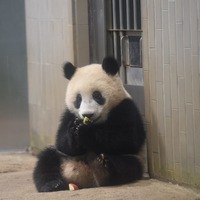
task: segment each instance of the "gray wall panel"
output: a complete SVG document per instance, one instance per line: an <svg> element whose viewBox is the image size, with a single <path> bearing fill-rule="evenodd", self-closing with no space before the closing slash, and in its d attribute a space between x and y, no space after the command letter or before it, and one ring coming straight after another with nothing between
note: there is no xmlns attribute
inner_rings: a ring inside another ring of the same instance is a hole
<svg viewBox="0 0 200 200"><path fill-rule="evenodd" d="M174 181L193 185L200 186L200 120L200 50L200 31L199 27L200 17L200 0L189 1L173 0L175 1L168 0L162 1L144 0L142 3L143 45L144 84L145 102L145 117L147 125L148 135L148 147L149 167L151 175L155 177L160 177Z"/></svg>
<svg viewBox="0 0 200 200"><path fill-rule="evenodd" d="M64 77L62 67L65 61L69 61L75 64L80 65L88 64L89 60L88 36L87 13L87 0L76 1L68 0L51 1L47 0L26 0L26 23L27 41L28 63L28 83L30 118L31 148L36 153L48 145L55 143L55 137L59 123L60 118L65 107L65 103L64 103L67 81ZM83 9L85 10L83 14Z"/></svg>

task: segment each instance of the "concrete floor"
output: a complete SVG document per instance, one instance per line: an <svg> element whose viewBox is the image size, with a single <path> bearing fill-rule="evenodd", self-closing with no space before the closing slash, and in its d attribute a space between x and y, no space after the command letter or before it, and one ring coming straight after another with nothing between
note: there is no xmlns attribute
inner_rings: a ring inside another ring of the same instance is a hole
<svg viewBox="0 0 200 200"><path fill-rule="evenodd" d="M0 154L0 200L12 200L16 199L23 200L49 200L56 199L63 200L61 199L69 200L89 200L129 200L162 200L200 200L200 191L196 191L176 185L169 183L162 182L154 179L144 180L137 182L137 183L114 187L106 187L91 189L85 189L74 191L65 191L49 193L38 193L35 189L32 179L32 171L36 161L36 158L27 154Z"/></svg>

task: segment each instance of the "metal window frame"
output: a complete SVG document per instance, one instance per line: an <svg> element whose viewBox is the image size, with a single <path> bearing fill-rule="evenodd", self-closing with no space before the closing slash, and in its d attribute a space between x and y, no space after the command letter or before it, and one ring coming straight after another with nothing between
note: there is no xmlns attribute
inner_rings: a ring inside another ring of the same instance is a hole
<svg viewBox="0 0 200 200"><path fill-rule="evenodd" d="M88 0L89 22L90 51L90 62L97 63L101 63L105 55L111 55L118 59L118 62L122 65L120 74L122 79L125 84L126 82L126 66L138 68L138 67L142 67L142 44L141 15L141 5L140 0L97 0ZM129 52L127 52L129 44L129 38L134 36L140 37L140 66L132 65L129 63L127 63L127 57ZM129 19L133 14L133 20ZM138 13L137 11L139 7L140 11Z"/></svg>
<svg viewBox="0 0 200 200"><path fill-rule="evenodd" d="M142 41L141 18L141 7L140 0L108 0L110 1L106 1L106 7L108 7L107 12L107 18L112 18L112 20L108 20L110 24L107 24L107 35L113 40L110 43L109 54L113 54L116 59L117 57L119 64L120 62L123 67L121 67L120 75L122 80L126 85L126 68L127 66L137 68L142 68ZM127 62L129 54L129 38L134 36L138 37L139 35L140 39L139 43L140 55L140 65L131 65L131 64ZM133 15L133 24L130 18L131 16L131 12ZM112 14L108 14L110 10ZM137 12L139 7L139 12Z"/></svg>

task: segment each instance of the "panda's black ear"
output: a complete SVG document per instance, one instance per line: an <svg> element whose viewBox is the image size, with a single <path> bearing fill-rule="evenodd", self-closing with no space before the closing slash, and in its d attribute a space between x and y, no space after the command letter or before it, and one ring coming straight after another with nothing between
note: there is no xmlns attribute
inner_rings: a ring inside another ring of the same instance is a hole
<svg viewBox="0 0 200 200"><path fill-rule="evenodd" d="M72 63L68 62L66 63L65 63L63 67L64 75L69 81L75 72L76 70L76 68Z"/></svg>
<svg viewBox="0 0 200 200"><path fill-rule="evenodd" d="M105 57L102 64L102 67L105 72L110 75L115 75L119 70L120 66L117 61L114 57Z"/></svg>

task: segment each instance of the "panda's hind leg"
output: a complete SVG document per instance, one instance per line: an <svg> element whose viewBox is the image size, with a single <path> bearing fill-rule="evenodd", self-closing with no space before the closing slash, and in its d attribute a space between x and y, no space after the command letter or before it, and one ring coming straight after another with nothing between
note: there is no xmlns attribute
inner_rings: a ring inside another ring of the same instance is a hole
<svg viewBox="0 0 200 200"><path fill-rule="evenodd" d="M126 155L114 156L101 154L98 158L97 160L106 167L109 172L110 176L109 174L110 179L109 184L114 185L123 184L133 182L141 179L143 175L143 167L141 161L136 157L132 155Z"/></svg>
<svg viewBox="0 0 200 200"><path fill-rule="evenodd" d="M33 179L36 187L39 192L48 192L62 190L66 190L68 185L64 179L63 178L61 172L61 166L63 158L62 159L63 155L58 152L57 150L52 147L50 147L41 152L39 156L38 161L34 170L33 175Z"/></svg>

